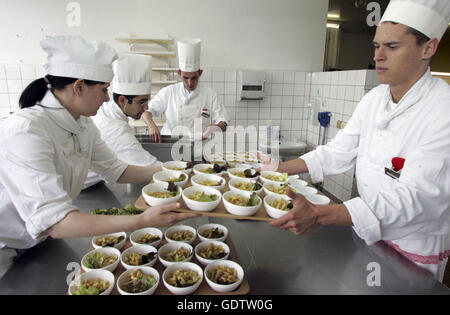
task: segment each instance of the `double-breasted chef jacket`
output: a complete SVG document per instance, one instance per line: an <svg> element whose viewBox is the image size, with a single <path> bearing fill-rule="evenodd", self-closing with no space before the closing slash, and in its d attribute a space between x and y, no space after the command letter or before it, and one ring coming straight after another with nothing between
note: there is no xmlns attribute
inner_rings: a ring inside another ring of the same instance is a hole
<svg viewBox="0 0 450 315"><path fill-rule="evenodd" d="M184 86L181 82L162 88L149 103L149 110L153 116L160 116L165 112L166 121L161 131L161 135L171 135L173 129L177 126L186 126L192 132L194 132L194 123L196 118L201 120L203 128L212 123L216 124L222 121L228 123L227 116L225 108L219 99L217 94L213 89L199 84L195 90L190 92Z"/></svg>
<svg viewBox="0 0 450 315"><path fill-rule="evenodd" d="M437 279L442 280L450 250L450 237L449 233L450 211L450 86L442 80L432 77L429 70L421 78L396 105L392 100L389 85L379 85L364 96L345 128L336 135L328 144L302 156L314 182L322 182L324 177L342 173L356 166L355 171L359 196L344 202L351 216L354 230L368 245L384 240L415 263L432 272ZM392 168L391 161L395 156L406 159L399 178L395 179L385 174L385 167Z"/></svg>
<svg viewBox="0 0 450 315"><path fill-rule="evenodd" d="M88 172L90 168L110 182L116 182L128 165L118 159L102 140L97 128L90 118L82 116L77 120L61 105L51 92L47 91L43 99L35 106L17 111L0 125L0 248L26 249L34 246L43 239L42 233L65 217L68 213L77 209L72 202L78 195L83 187Z"/></svg>

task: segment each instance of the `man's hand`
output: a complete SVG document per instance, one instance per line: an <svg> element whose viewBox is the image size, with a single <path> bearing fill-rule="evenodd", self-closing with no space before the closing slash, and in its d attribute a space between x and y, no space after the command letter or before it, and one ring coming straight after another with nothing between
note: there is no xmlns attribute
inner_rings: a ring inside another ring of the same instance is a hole
<svg viewBox="0 0 450 315"><path fill-rule="evenodd" d="M307 201L303 195L294 193L288 186L286 192L288 197L292 199L294 207L286 214L278 219L272 221L270 224L272 226L291 231L294 235L300 235L305 234L310 232L318 226L318 216L314 205Z"/></svg>
<svg viewBox="0 0 450 315"><path fill-rule="evenodd" d="M153 141L157 143L161 143L161 137L159 129L157 125L152 121L148 122L148 127L149 135L152 140Z"/></svg>
<svg viewBox="0 0 450 315"><path fill-rule="evenodd" d="M257 152L256 154L259 161L263 162L263 165L255 170L258 172L265 171L278 171L279 166L280 162L277 160L271 158L270 156Z"/></svg>
<svg viewBox="0 0 450 315"><path fill-rule="evenodd" d="M199 214L183 213L173 211L180 208L182 206L178 203L171 203L165 205L150 207L140 215L144 226L167 227L184 220L192 218L199 217Z"/></svg>
<svg viewBox="0 0 450 315"><path fill-rule="evenodd" d="M202 132L202 140L208 139L211 134L215 132L222 132L222 128L218 125L214 124L212 124L205 127Z"/></svg>

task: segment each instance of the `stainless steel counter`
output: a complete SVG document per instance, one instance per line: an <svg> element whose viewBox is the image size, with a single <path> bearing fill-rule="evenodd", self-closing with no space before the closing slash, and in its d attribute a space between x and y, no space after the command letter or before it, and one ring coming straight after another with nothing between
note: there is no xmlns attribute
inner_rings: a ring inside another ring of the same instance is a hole
<svg viewBox="0 0 450 315"><path fill-rule="evenodd" d="M412 263L388 246L381 242L369 247L357 237L351 228L337 227L323 227L306 236L296 236L288 232L273 228L264 222L259 222L201 217L184 222L195 227L208 222L222 223L228 227L239 258L248 278L252 294L270 295L287 294L450 294L450 290L436 280L427 272ZM67 289L66 279L73 275L74 269L89 248L90 238L77 238L61 240L49 239L26 252L0 281L0 294L65 294ZM88 212L92 209L116 206L123 206L136 200L143 185L107 185L100 183L82 192L75 204L83 211ZM374 273L379 269L380 285L371 286ZM372 266L379 267L371 270Z"/></svg>

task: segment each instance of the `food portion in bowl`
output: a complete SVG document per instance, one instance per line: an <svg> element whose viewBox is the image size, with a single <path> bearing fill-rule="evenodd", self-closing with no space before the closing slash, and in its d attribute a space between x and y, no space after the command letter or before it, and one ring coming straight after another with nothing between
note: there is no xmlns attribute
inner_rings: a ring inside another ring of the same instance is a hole
<svg viewBox="0 0 450 315"><path fill-rule="evenodd" d="M211 239L215 239L223 237L225 234L224 230L223 232L219 227L215 227L211 228L204 230L201 234L203 237Z"/></svg>
<svg viewBox="0 0 450 315"><path fill-rule="evenodd" d="M138 266L148 264L148 263L156 258L157 252L150 252L142 254L136 252L132 252L127 254L122 257L123 261L128 265L133 266Z"/></svg>
<svg viewBox="0 0 450 315"><path fill-rule="evenodd" d="M196 191L195 193L187 195L188 198L195 201L204 202L209 202L216 201L219 197L218 195L214 194L207 194L204 192Z"/></svg>
<svg viewBox="0 0 450 315"><path fill-rule="evenodd" d="M172 161L164 163L164 167L169 170L181 171L185 171L191 169L192 169L192 162L175 161Z"/></svg>
<svg viewBox="0 0 450 315"><path fill-rule="evenodd" d="M259 174L261 173L254 171L256 170L248 169L243 170L241 169L231 169L233 170L229 170L229 174L230 174L237 177L244 178L255 178L261 175Z"/></svg>
<svg viewBox="0 0 450 315"><path fill-rule="evenodd" d="M166 189L157 191L149 192L148 190L146 193L147 195L156 198L164 198L162 199L170 198L174 197L180 194L180 192L178 188L174 183L175 182L168 182L168 185Z"/></svg>
<svg viewBox="0 0 450 315"><path fill-rule="evenodd" d="M260 203L259 199L255 193L252 193L249 198L247 198L240 194L231 194L229 195L225 198L228 202L238 206L245 207L251 207L256 206Z"/></svg>
<svg viewBox="0 0 450 315"><path fill-rule="evenodd" d="M196 236L194 234L192 231L186 230L178 230L180 231L176 231L167 235L167 237L174 241L181 241L185 242L189 241Z"/></svg>
<svg viewBox="0 0 450 315"><path fill-rule="evenodd" d="M231 284L239 281L240 280L238 276L237 270L235 268L226 266L224 265L218 265L217 267L212 270L208 272L207 277L212 281L215 283L225 285Z"/></svg>
<svg viewBox="0 0 450 315"><path fill-rule="evenodd" d="M207 165L200 165L199 167L195 168L197 172L208 174L220 174L225 171L226 171L226 166L220 166L220 165L216 163L217 164Z"/></svg>
<svg viewBox="0 0 450 315"><path fill-rule="evenodd" d="M293 208L293 204L292 200L287 200L283 198L280 198L268 203L271 207L281 210L286 211L292 210L291 209Z"/></svg>
<svg viewBox="0 0 450 315"><path fill-rule="evenodd" d="M124 291L128 293L138 293L146 291L156 285L157 281L153 276L148 274L144 274L140 269L137 269L128 274L124 282L121 283L120 288Z"/></svg>
<svg viewBox="0 0 450 315"><path fill-rule="evenodd" d="M188 248L183 247L179 247L178 249L171 251L166 254L162 257L163 259L169 262L181 262L185 260L192 255L192 252L187 249Z"/></svg>
<svg viewBox="0 0 450 315"><path fill-rule="evenodd" d="M113 254L111 255L106 255L105 253L97 251L90 255L86 255L85 259L84 260L84 266L90 269L98 269L106 267L116 262L119 257L118 256Z"/></svg>
<svg viewBox="0 0 450 315"><path fill-rule="evenodd" d="M187 175L184 173L180 174L178 177L174 177L163 179L162 180L162 181L167 182L172 182L176 183L178 182L182 182L187 179Z"/></svg>
<svg viewBox="0 0 450 315"><path fill-rule="evenodd" d="M75 295L99 295L110 287L111 284L107 281L103 280L99 278L94 278L96 279L84 279L81 283L72 294Z"/></svg>
<svg viewBox="0 0 450 315"><path fill-rule="evenodd" d="M116 236L114 235L105 235L94 239L94 244L100 247L113 247L121 242L125 239L125 236L123 235Z"/></svg>
<svg viewBox="0 0 450 315"><path fill-rule="evenodd" d="M196 180L196 183L200 185L207 186L212 186L212 187L216 186L220 186L224 183L224 179L217 180L217 181L204 178L205 179L200 179Z"/></svg>
<svg viewBox="0 0 450 315"><path fill-rule="evenodd" d="M196 271L195 270L183 269L176 269L166 278L166 282L171 285L179 288L188 287L193 285L197 283L201 278L200 274Z"/></svg>
<svg viewBox="0 0 450 315"><path fill-rule="evenodd" d="M285 182L289 179L288 174L289 173L282 173L281 175L275 174L262 174L261 177L267 180L278 182Z"/></svg>
<svg viewBox="0 0 450 315"><path fill-rule="evenodd" d="M92 214L103 215L137 215L142 213L143 211L129 204L123 208L123 209L115 207L104 209L95 209L91 211Z"/></svg>
<svg viewBox="0 0 450 315"><path fill-rule="evenodd" d="M136 238L135 242L141 244L150 244L155 242L161 240L161 238L159 235L155 235L150 233L145 233Z"/></svg>
<svg viewBox="0 0 450 315"><path fill-rule="evenodd" d="M230 185L240 190L249 191L258 191L262 189L262 185L255 181L238 181L236 182L230 182Z"/></svg>
<svg viewBox="0 0 450 315"><path fill-rule="evenodd" d="M216 245L213 243L209 243L207 246L199 250L198 250L197 254L202 258L210 260L220 259L226 256L228 254L227 253L224 247L220 245Z"/></svg>

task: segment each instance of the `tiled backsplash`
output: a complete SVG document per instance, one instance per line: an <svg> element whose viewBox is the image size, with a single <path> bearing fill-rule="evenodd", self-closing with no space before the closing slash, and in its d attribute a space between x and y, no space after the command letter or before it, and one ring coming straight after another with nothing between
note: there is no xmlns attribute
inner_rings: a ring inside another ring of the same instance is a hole
<svg viewBox="0 0 450 315"><path fill-rule="evenodd" d="M321 99L323 105L320 111L328 111L332 113L331 122L327 132L327 142L336 135L339 130L336 126L338 120L347 122L363 95L378 84L376 72L372 70L367 70L327 72L281 71L266 71L265 98L260 101L240 101L241 85L238 69L208 67L204 69L200 84L211 87L216 90L226 108L232 125L245 127L250 126L264 126L271 125L280 127L280 134L283 138L306 142L311 150L319 144L319 126L313 125L310 110L310 105L317 97ZM22 91L31 81L44 75L43 65L15 65L0 65L0 118L4 117L18 109L18 100ZM353 175L355 170L351 170L343 174L324 179L323 188L341 200L347 200L352 197Z"/></svg>

